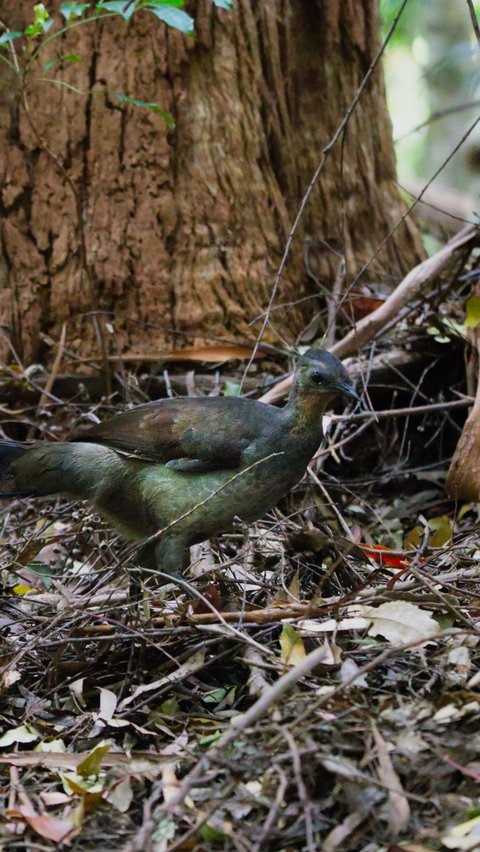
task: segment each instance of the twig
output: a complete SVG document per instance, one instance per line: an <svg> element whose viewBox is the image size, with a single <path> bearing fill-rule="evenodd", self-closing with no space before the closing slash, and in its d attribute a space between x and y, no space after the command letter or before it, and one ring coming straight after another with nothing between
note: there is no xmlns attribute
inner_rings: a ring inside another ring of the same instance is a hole
<svg viewBox="0 0 480 852"><path fill-rule="evenodd" d="M245 713L232 719L229 728L201 759L197 763L185 777L176 795L169 801L168 805L164 804L158 811L157 818L161 818L161 814L172 812L178 805L182 803L192 787L210 764L219 759L229 745L236 740L239 735L265 715L272 706L277 703L284 693L315 668L325 657L325 651L323 645L311 652L296 666L292 668L278 679Z"/></svg>
<svg viewBox="0 0 480 852"><path fill-rule="evenodd" d="M480 46L480 29L478 21L476 15L474 6L472 0L466 0L468 9L469 11L473 29L477 40L478 45Z"/></svg>

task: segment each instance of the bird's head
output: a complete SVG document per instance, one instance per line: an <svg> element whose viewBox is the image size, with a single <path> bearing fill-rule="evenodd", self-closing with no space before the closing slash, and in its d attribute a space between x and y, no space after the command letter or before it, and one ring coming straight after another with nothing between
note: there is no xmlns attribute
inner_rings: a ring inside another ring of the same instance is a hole
<svg viewBox="0 0 480 852"><path fill-rule="evenodd" d="M346 369L342 363L336 356L325 350L310 348L298 359L293 384L302 395L309 394L321 395L325 404L338 395L343 395L355 400L360 399L351 383Z"/></svg>

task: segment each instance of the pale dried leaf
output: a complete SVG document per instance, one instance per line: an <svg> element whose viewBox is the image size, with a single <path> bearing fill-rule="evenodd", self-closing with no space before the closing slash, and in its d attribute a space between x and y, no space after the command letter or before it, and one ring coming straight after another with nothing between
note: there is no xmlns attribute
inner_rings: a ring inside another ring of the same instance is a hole
<svg viewBox="0 0 480 852"><path fill-rule="evenodd" d="M342 662L339 674L340 683L344 683L352 677L359 671L359 667L355 661L351 658L347 658ZM365 688L369 687L365 674L359 674L352 683L352 686Z"/></svg>
<svg viewBox="0 0 480 852"><path fill-rule="evenodd" d="M335 826L324 839L322 843L322 852L333 852L342 847L345 841L354 830L367 818L367 814L355 811L343 820L339 825Z"/></svg>
<svg viewBox="0 0 480 852"><path fill-rule="evenodd" d="M108 722L112 719L117 705L117 696L112 691L105 688L100 688L100 709L97 717L103 721Z"/></svg>
<svg viewBox="0 0 480 852"><path fill-rule="evenodd" d="M125 813L128 811L133 799L133 792L129 776L127 776L112 787L106 798L120 813Z"/></svg>
<svg viewBox="0 0 480 852"><path fill-rule="evenodd" d="M288 622L284 623L280 637L281 655L282 660L285 664L293 666L297 665L305 659L306 653L303 641L293 626Z"/></svg>
<svg viewBox="0 0 480 852"><path fill-rule="evenodd" d="M372 636L380 635L393 644L405 643L425 640L439 632L439 626L429 613L417 606L407 601L389 601L377 607L360 607L363 615L372 621L368 634Z"/></svg>
<svg viewBox="0 0 480 852"><path fill-rule="evenodd" d="M15 743L26 743L33 742L39 739L41 735L37 729L29 725L22 725L5 732L0 738L0 747L3 748L10 746Z"/></svg>
<svg viewBox="0 0 480 852"><path fill-rule="evenodd" d="M448 834L442 837L442 842L445 847L449 849L474 850L478 850L480 846L480 815L449 829Z"/></svg>
<svg viewBox="0 0 480 852"><path fill-rule="evenodd" d="M377 770L379 779L386 789L388 797L389 828L392 835L396 836L405 831L408 826L410 817L410 807L407 799L405 795L398 775L395 770L387 748L387 744L380 734L375 725L373 728L373 734L377 752L378 762L378 768Z"/></svg>

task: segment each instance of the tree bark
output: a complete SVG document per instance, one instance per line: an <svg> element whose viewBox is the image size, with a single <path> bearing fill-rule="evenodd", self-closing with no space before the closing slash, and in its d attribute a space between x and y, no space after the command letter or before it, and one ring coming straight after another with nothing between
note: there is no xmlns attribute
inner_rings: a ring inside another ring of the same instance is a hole
<svg viewBox="0 0 480 852"><path fill-rule="evenodd" d="M128 26L119 17L76 27L45 48L27 90L32 127L9 70L1 69L0 126L2 320L17 353L26 362L46 357L45 336L58 339L63 322L68 324L68 351L84 357L99 354L91 311L111 312L107 336L111 352L154 352L168 345L214 336L254 340L260 324L251 322L266 309L274 275L299 204L325 147L340 123L379 46L377 0L236 0L233 11L217 10L210 0L197 0L189 5L196 22L195 40L167 27L147 12L136 13ZM343 148L339 142L313 191L281 282L276 304L295 302L306 295L313 298L274 313L266 339L294 342L337 273L340 254L346 258L348 283L369 259L405 210L394 183L395 167L382 75L377 69L348 125ZM404 223L362 276L362 282L381 281L393 287L423 255L416 228ZM22 29L31 15L31 0L3 0L0 17L10 29ZM91 283L83 268L74 194L45 147L51 149L75 186L80 204ZM115 92L158 104L175 118L176 129L172 132L156 113L118 101ZM74 51L82 61L44 71L45 62ZM81 96L39 77L56 77L86 93Z"/></svg>

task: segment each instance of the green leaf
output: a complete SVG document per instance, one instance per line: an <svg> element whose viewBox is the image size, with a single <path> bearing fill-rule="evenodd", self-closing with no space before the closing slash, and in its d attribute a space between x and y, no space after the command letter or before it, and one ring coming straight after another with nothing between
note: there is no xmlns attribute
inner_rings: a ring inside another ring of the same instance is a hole
<svg viewBox="0 0 480 852"><path fill-rule="evenodd" d="M303 641L295 629L290 623L286 622L283 626L280 638L281 654L281 658L284 663L291 665L297 665L305 658L306 653Z"/></svg>
<svg viewBox="0 0 480 852"><path fill-rule="evenodd" d="M239 397L241 392L241 386L239 383L233 382L229 380L225 380L223 387L223 396L228 397Z"/></svg>
<svg viewBox="0 0 480 852"><path fill-rule="evenodd" d="M232 0L213 0L214 5L218 8L230 10L228 9L232 9L234 4Z"/></svg>
<svg viewBox="0 0 480 852"><path fill-rule="evenodd" d="M161 109L157 103L153 102L146 102L137 98L130 97L121 93L113 93L117 99L123 102L131 104L140 108L147 108L154 112L162 117L170 128L175 128L175 123L171 115L167 112Z"/></svg>
<svg viewBox="0 0 480 852"><path fill-rule="evenodd" d="M111 746L101 741L84 759L77 767L76 773L82 777L87 778L91 776L98 776L100 769L103 756L110 750Z"/></svg>
<svg viewBox="0 0 480 852"><path fill-rule="evenodd" d="M101 0L96 6L96 11L107 11L116 13L122 16L128 22L136 10L137 5L135 2L130 4L129 0Z"/></svg>
<svg viewBox="0 0 480 852"><path fill-rule="evenodd" d="M67 3L61 3L59 9L60 12L67 22L67 24L74 20L76 18L81 16L85 10L89 8L89 3L65 2Z"/></svg>
<svg viewBox="0 0 480 852"><path fill-rule="evenodd" d="M205 747L210 745L220 739L222 735L222 731L218 731L213 734L202 737L199 741L199 746Z"/></svg>
<svg viewBox="0 0 480 852"><path fill-rule="evenodd" d="M137 7L139 9L143 8L146 6L173 6L181 9L184 5L184 0L139 0Z"/></svg>
<svg viewBox="0 0 480 852"><path fill-rule="evenodd" d="M480 296L471 296L466 303L466 318L464 322L464 328L473 328L480 324Z"/></svg>
<svg viewBox="0 0 480 852"><path fill-rule="evenodd" d="M194 22L192 17L171 5L162 5L156 6L150 2L141 7L149 11L168 25L179 30L187 35L192 35L194 31Z"/></svg>
<svg viewBox="0 0 480 852"><path fill-rule="evenodd" d="M213 826L207 823L201 826L199 833L201 837L205 842L212 843L218 843L224 845L227 839L226 835L218 830Z"/></svg>
<svg viewBox="0 0 480 852"><path fill-rule="evenodd" d="M7 31L0 36L0 45L4 45L18 38L22 37L22 33L17 32L13 31Z"/></svg>
<svg viewBox="0 0 480 852"><path fill-rule="evenodd" d="M44 64L44 71L47 72L51 70L56 64L65 63L70 62L68 63L80 62L80 59L78 55L71 53L72 54L67 54L51 60Z"/></svg>
<svg viewBox="0 0 480 852"><path fill-rule="evenodd" d="M53 19L49 17L49 15L43 3L34 5L34 22L25 29L25 34L33 38L45 33L48 32L53 24Z"/></svg>

